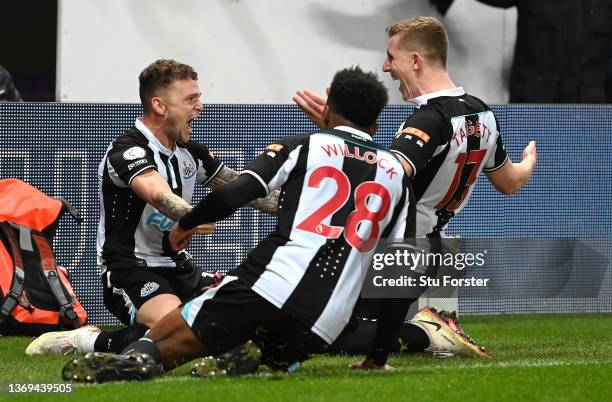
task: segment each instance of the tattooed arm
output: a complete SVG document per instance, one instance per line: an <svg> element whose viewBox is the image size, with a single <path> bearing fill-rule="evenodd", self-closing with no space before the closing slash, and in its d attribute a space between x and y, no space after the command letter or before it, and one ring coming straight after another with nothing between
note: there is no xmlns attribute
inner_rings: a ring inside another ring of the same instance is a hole
<svg viewBox="0 0 612 402"><path fill-rule="evenodd" d="M279 190L274 190L264 198L259 198L248 203L247 206L254 208L271 215L276 216L278 207L278 200L280 192ZM239 174L232 169L224 165L217 174L207 185L210 189L215 189L236 179Z"/></svg>
<svg viewBox="0 0 612 402"><path fill-rule="evenodd" d="M154 198L152 205L156 207L161 212L166 216L176 221L190 211L193 207L180 197L170 191L162 191L157 192Z"/></svg>
<svg viewBox="0 0 612 402"><path fill-rule="evenodd" d="M169 218L177 221L194 208L183 199L172 192L168 184L159 174L156 170L150 169L136 175L130 184L133 191L141 198ZM215 223L207 223L196 227L190 235L194 233L205 234L212 234L215 229Z"/></svg>
<svg viewBox="0 0 612 402"><path fill-rule="evenodd" d="M271 192L264 198L259 198L252 201L247 205L253 208L273 216L276 216L278 211L278 202L280 191L278 189Z"/></svg>
<svg viewBox="0 0 612 402"><path fill-rule="evenodd" d="M161 212L166 216L174 220L178 220L184 215L192 209L192 206L180 197L173 193L166 181L162 178L156 170L150 169L138 175L132 180L131 185L132 190L141 198L150 204Z"/></svg>

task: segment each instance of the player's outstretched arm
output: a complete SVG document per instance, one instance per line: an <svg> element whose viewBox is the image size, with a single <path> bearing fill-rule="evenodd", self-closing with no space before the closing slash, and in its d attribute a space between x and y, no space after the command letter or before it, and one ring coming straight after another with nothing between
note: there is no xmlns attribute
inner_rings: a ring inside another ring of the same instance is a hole
<svg viewBox="0 0 612 402"><path fill-rule="evenodd" d="M131 185L132 190L142 199L158 210L166 216L174 220L178 220L194 208L182 198L172 192L166 181L161 177L157 171L149 169L138 175L132 180ZM215 229L215 223L208 223L197 226L192 232L202 234L212 234Z"/></svg>
<svg viewBox="0 0 612 402"><path fill-rule="evenodd" d="M216 189L205 197L188 213L179 220L174 226L169 235L170 246L174 251L179 251L185 248L189 241L189 237L199 225L219 221L231 215L239 208L245 205L249 202L257 198L261 198L266 193L266 189L262 185L256 178L250 175L244 174L231 182Z"/></svg>
<svg viewBox="0 0 612 402"><path fill-rule="evenodd" d="M179 196L173 193L168 184L155 169L149 169L137 175L131 182L131 189L142 199L160 211L166 216L174 220L178 220L184 215L192 209L192 206Z"/></svg>
<svg viewBox="0 0 612 402"><path fill-rule="evenodd" d="M265 198L259 198L252 201L247 204L248 206L274 216L277 215L278 206L279 190L271 191ZM239 176L239 173L232 169L224 165L221 169L209 183L206 185L213 190L233 181Z"/></svg>
<svg viewBox="0 0 612 402"><path fill-rule="evenodd" d="M321 96L307 90L299 90L292 99L308 116L313 123L319 127L322 127L323 123L323 114L327 100ZM328 85L325 92L329 94L330 87Z"/></svg>
<svg viewBox="0 0 612 402"><path fill-rule="evenodd" d="M522 188L528 181L536 166L537 160L537 151L535 141L531 141L523 151L523 160L519 163L513 163L510 159L500 168L492 172L486 173L488 179L500 193L507 195L513 194Z"/></svg>

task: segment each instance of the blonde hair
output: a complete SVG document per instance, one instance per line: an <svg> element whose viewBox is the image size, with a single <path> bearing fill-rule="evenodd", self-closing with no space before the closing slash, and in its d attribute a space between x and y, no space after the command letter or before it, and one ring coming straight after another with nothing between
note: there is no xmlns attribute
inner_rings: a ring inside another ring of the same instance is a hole
<svg viewBox="0 0 612 402"><path fill-rule="evenodd" d="M410 51L416 51L422 55L427 61L433 64L437 64L446 70L448 45L448 39L446 31L444 27L440 21L433 17L419 16L396 22L389 26L387 30L389 38L400 34L399 45L403 50Z"/></svg>

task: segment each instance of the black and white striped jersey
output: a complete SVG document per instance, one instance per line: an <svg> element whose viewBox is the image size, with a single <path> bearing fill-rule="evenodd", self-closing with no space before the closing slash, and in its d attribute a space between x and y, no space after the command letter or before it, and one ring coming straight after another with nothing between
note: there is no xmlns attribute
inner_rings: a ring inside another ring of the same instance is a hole
<svg viewBox="0 0 612 402"><path fill-rule="evenodd" d="M459 87L423 95L412 100L418 106L413 115L409 117L396 133L391 150L403 158L412 166L414 173L412 182L417 202L417 237L443 237L445 228L450 220L465 206L473 190L480 171L490 172L502 167L508 158L503 145L498 123L493 113L485 103L477 98L467 94Z"/></svg>
<svg viewBox="0 0 612 402"><path fill-rule="evenodd" d="M241 173L254 176L268 192L281 187L277 228L256 247L233 273L265 299L292 315L329 343L333 342L347 324L361 289L369 259L379 238L404 238L410 205L409 181L398 159L390 152L374 142L368 134L349 127L340 126L333 129L281 139L253 161L249 168Z"/></svg>
<svg viewBox="0 0 612 402"><path fill-rule="evenodd" d="M130 188L131 180L146 169L155 169L166 180L174 193L191 203L195 183L206 184L221 168L222 164L204 145L191 141L184 145L177 145L173 151L163 146L148 128L138 119L132 129L115 139L110 145L98 168L100 207L100 217L97 233L97 252L99 265L104 265L109 269L122 269L134 267L174 267L182 265L191 256L186 252L176 253L171 250L168 241L168 233L174 222L136 195Z"/></svg>

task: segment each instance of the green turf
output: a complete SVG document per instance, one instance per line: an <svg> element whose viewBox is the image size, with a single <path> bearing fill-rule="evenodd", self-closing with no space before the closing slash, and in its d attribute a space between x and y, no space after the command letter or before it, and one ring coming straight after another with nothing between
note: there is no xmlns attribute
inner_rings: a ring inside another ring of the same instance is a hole
<svg viewBox="0 0 612 402"><path fill-rule="evenodd" d="M612 314L584 314L580 315L539 315L462 317L463 327L494 356L494 361L454 358L440 359L425 355L393 356L390 363L399 369L393 373L356 372L345 368L355 357L320 357L307 362L298 372L288 375L261 370L258 375L243 378L199 380L189 378L189 364L157 380L144 383L118 383L98 385L79 385L72 394L16 396L7 392L7 384L14 382L61 382L60 369L69 358L51 356L28 358L22 352L32 338L0 338L0 400L14 401L19 400L128 401L294 401L312 400L331 401L565 401L611 400L612 391Z"/></svg>

